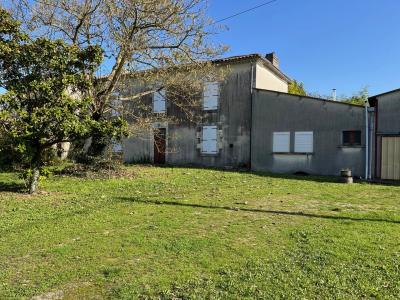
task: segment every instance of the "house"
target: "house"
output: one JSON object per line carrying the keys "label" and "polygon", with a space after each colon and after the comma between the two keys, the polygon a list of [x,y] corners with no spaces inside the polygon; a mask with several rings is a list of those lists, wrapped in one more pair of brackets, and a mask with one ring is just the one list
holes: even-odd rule
{"label": "house", "polygon": [[400,180],[400,89],[394,90],[370,97],[369,100],[370,106],[374,108],[374,128],[372,128],[374,133],[371,145],[371,157],[373,174],[375,178],[387,180]]}
{"label": "house", "polygon": [[[219,68],[229,66],[229,73],[223,82],[210,82],[205,84],[203,94],[204,98],[202,110],[203,116],[201,124],[194,124],[190,122],[181,122],[177,124],[171,124],[160,123],[154,124],[158,133],[127,139],[123,144],[123,157],[126,162],[138,162],[149,161],[157,164],[164,163],[182,165],[192,165],[222,167],[228,166],[241,167],[250,166],[251,104],[252,88],[269,89],[287,93],[290,80],[279,68],[279,60],[274,52],[265,56],[254,54],[230,57],[213,61]],[[153,99],[154,112],[179,116],[179,109],[165,101],[165,90],[162,95],[155,93]]]}
{"label": "house", "polygon": [[[353,174],[361,176],[364,170],[364,159],[365,148],[364,129],[365,119],[363,107],[328,100],[287,94],[290,80],[279,68],[279,60],[274,52],[265,56],[254,54],[230,57],[213,61],[219,67],[229,65],[230,72],[223,82],[208,82],[204,84],[202,96],[202,120],[195,124],[187,122],[175,123],[153,123],[153,130],[158,133],[149,132],[143,137],[135,137],[125,140],[123,144],[123,157],[126,162],[143,162],[166,163],[174,165],[190,165],[220,167],[245,167],[258,170],[282,173],[291,173],[302,172],[311,174],[338,175],[341,169],[346,168],[353,170]],[[168,115],[180,114],[173,105],[169,105],[166,91],[159,93],[155,93],[152,98],[154,113],[164,113]]]}

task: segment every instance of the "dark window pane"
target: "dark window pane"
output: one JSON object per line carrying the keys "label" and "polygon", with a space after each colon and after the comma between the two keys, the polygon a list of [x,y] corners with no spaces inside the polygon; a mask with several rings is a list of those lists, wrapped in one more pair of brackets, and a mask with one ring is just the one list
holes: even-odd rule
{"label": "dark window pane", "polygon": [[361,144],[361,131],[343,131],[343,145],[348,146],[362,145]]}

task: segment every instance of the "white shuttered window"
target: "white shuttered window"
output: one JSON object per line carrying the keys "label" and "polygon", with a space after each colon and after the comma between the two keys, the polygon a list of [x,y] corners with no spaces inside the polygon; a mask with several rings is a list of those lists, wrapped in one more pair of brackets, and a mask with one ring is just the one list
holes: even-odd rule
{"label": "white shuttered window", "polygon": [[203,109],[206,110],[214,110],[218,109],[219,88],[219,83],[217,82],[207,82],[204,84],[203,93]]}
{"label": "white shuttered window", "polygon": [[274,132],[273,135],[273,152],[276,153],[285,153],[290,152],[290,132]]}
{"label": "white shuttered window", "polygon": [[165,113],[166,111],[166,94],[165,89],[163,89],[159,91],[154,93],[153,96],[153,112],[156,113]]}
{"label": "white shuttered window", "polygon": [[295,132],[295,152],[298,153],[312,153],[313,151],[313,132]]}
{"label": "white shuttered window", "polygon": [[202,143],[201,152],[205,154],[215,154],[218,152],[217,141],[217,126],[203,126],[202,131]]}

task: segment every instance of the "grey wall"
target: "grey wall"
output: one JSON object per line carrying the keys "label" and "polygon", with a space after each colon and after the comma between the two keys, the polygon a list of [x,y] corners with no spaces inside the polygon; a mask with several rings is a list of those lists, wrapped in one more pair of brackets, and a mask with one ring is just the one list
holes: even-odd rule
{"label": "grey wall", "polygon": [[377,133],[390,134],[400,134],[400,91],[396,91],[398,92],[391,93],[378,97],[378,129]]}
{"label": "grey wall", "polygon": [[[193,165],[223,167],[228,166],[245,166],[250,167],[251,104],[251,88],[255,86],[267,86],[274,90],[287,91],[288,84],[274,74],[259,62],[251,60],[229,64],[227,77],[221,85],[218,111],[204,111],[200,109],[195,112],[195,116],[200,116],[200,120],[193,122],[185,120],[185,114],[175,105],[167,100],[167,115],[180,119],[179,123],[168,122],[165,126],[167,130],[167,144],[166,163],[178,165]],[[140,137],[131,137],[125,140],[123,146],[125,162],[139,162],[153,159],[154,142],[152,130],[150,128],[147,133],[143,133]],[[202,125],[217,125],[220,133],[219,140],[220,152],[216,155],[206,155],[201,153],[201,146],[198,140],[201,136],[201,129]],[[142,87],[138,87],[131,81],[124,85],[122,95],[127,96],[141,91]],[[151,106],[151,96],[149,94],[140,101]],[[223,64],[222,69],[227,67]]]}
{"label": "grey wall", "polygon": [[[198,112],[204,116],[199,124],[188,123],[184,124],[169,124],[168,145],[167,162],[172,164],[212,166],[216,167],[250,165],[250,140],[251,118],[251,62],[234,64],[230,66],[230,73],[222,84],[219,100],[219,108],[215,111],[204,111]],[[220,140],[220,152],[216,155],[205,155],[200,152],[196,132],[201,136],[199,130],[202,125],[217,125],[221,131]],[[168,110],[168,114],[172,113],[176,116],[176,112]]]}
{"label": "grey wall", "polygon": [[377,120],[374,121],[377,122],[377,128],[376,135],[374,141],[372,163],[373,173],[376,178],[381,178],[381,150],[382,136],[387,135],[400,135],[400,91],[396,91],[376,97],[377,101],[377,105],[375,108],[377,112],[376,114]]}
{"label": "grey wall", "polygon": [[[259,171],[266,171],[280,173],[306,172],[310,174],[331,175],[339,175],[340,170],[344,168],[350,168],[355,176],[362,176],[364,171],[364,147],[342,147],[342,130],[362,130],[362,145],[365,145],[364,124],[364,111],[362,107],[352,106],[330,101],[263,90],[255,90],[253,94],[253,106],[252,139],[251,149],[252,169]],[[272,153],[273,132],[291,131],[291,151],[294,152],[294,131],[314,131],[314,154],[276,154]]]}

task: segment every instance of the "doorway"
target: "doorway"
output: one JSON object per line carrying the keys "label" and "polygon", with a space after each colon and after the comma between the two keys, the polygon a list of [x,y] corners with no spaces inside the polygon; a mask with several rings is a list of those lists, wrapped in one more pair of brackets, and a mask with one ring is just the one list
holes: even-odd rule
{"label": "doorway", "polygon": [[154,164],[165,164],[166,160],[166,128],[156,128],[154,134]]}
{"label": "doorway", "polygon": [[400,180],[400,136],[395,136],[391,137],[382,137],[381,160],[381,179]]}

